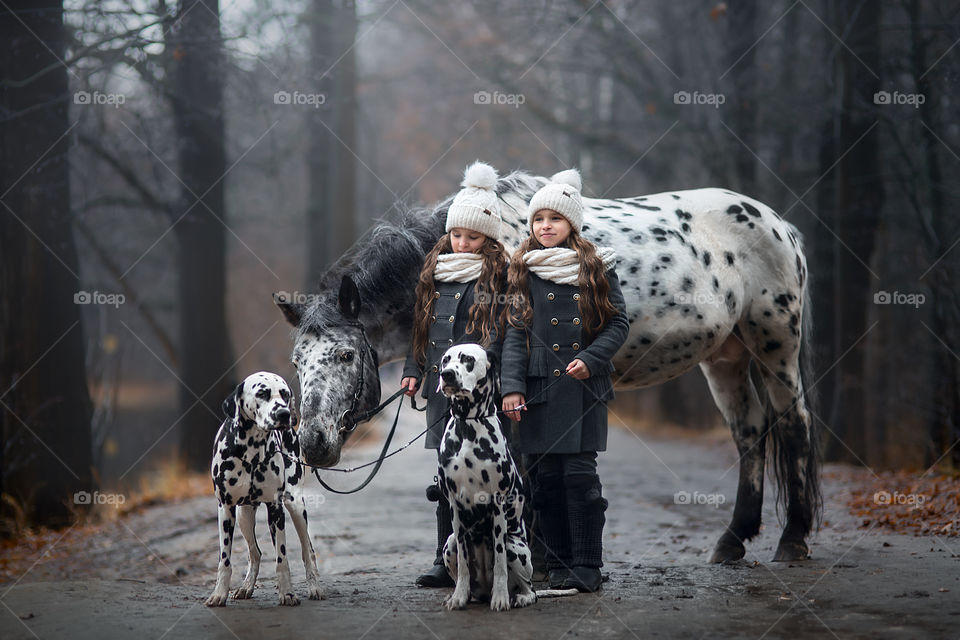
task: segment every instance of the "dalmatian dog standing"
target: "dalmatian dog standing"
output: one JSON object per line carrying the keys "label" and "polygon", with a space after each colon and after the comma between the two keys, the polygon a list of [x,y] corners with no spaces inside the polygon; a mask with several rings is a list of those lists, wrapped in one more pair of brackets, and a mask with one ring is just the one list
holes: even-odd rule
{"label": "dalmatian dog standing", "polygon": [[297,423],[291,391],[283,378],[273,373],[259,372],[248,376],[224,402],[223,409],[227,416],[216,437],[211,471],[218,503],[220,554],[216,586],[206,601],[206,606],[225,606],[229,594],[231,574],[231,553],[234,525],[237,521],[249,551],[249,565],[244,581],[234,594],[235,599],[252,598],[262,556],[255,537],[255,516],[258,504],[266,504],[270,534],[277,552],[277,580],[281,605],[299,605],[299,600],[293,591],[286,552],[284,506],[289,513],[300,540],[310,599],[323,599],[313,546],[308,532],[306,507],[299,490],[303,475],[299,462],[300,450],[297,435],[293,429]]}
{"label": "dalmatian dog standing", "polygon": [[444,564],[456,584],[454,591],[445,602],[447,609],[464,609],[471,598],[490,602],[491,609],[498,611],[533,604],[538,599],[531,582],[533,569],[525,525],[522,519],[522,482],[500,427],[495,400],[498,382],[493,354],[474,344],[463,344],[448,349],[440,360],[439,388],[451,401],[451,416],[445,428],[439,454],[439,478],[453,512],[453,531],[443,549]]}

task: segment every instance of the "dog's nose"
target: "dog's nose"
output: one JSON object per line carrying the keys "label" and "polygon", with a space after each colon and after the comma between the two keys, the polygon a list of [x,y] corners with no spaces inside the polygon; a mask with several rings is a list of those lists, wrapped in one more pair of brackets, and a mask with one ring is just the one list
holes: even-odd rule
{"label": "dog's nose", "polygon": [[285,424],[289,424],[291,417],[291,412],[287,409],[280,409],[277,413],[277,418],[280,423]]}
{"label": "dog's nose", "polygon": [[441,372],[441,377],[443,381],[449,384],[456,381],[456,376],[454,370],[446,369]]}

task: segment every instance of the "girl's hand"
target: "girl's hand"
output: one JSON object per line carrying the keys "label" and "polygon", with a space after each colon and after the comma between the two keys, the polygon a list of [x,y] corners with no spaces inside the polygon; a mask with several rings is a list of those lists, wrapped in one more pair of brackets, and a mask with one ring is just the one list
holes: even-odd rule
{"label": "girl's hand", "polygon": [[575,359],[567,365],[566,373],[575,379],[582,380],[590,377],[590,373],[586,364],[581,359]]}
{"label": "girl's hand", "polygon": [[511,393],[503,397],[503,411],[507,414],[510,419],[520,422],[521,418],[520,412],[527,410],[525,405],[521,409],[517,409],[517,406],[524,405],[525,401],[524,395],[519,393]]}
{"label": "girl's hand", "polygon": [[401,388],[405,389],[404,395],[412,397],[415,394],[418,387],[417,378],[413,377],[404,377],[401,382]]}

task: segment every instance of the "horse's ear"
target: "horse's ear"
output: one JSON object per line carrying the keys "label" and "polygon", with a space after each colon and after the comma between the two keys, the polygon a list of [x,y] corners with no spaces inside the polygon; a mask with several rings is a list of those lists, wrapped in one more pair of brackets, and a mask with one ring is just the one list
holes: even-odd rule
{"label": "horse's ear", "polygon": [[357,320],[359,316],[361,302],[359,290],[352,278],[348,275],[344,275],[342,279],[338,297],[338,307],[343,316],[350,320]]}
{"label": "horse's ear", "polygon": [[236,414],[236,409],[242,393],[244,384],[242,381],[231,394],[229,394],[222,404],[222,410],[227,418],[233,418]]}
{"label": "horse's ear", "polygon": [[273,293],[273,298],[276,305],[280,309],[288,323],[295,327],[298,327],[303,315],[305,305],[291,301],[290,297],[285,292]]}

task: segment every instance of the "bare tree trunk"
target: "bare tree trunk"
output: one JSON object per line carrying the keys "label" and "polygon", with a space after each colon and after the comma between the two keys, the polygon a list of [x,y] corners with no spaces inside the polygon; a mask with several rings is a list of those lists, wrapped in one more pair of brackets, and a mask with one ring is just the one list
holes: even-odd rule
{"label": "bare tree trunk", "polygon": [[732,116],[730,125],[743,143],[735,140],[733,144],[733,159],[735,166],[735,173],[739,182],[734,188],[746,194],[756,194],[756,171],[757,161],[753,153],[758,153],[756,129],[757,112],[755,55],[756,47],[756,18],[758,9],[756,0],[731,0],[728,11],[729,21],[727,40],[727,65],[733,94],[730,98]]}
{"label": "bare tree trunk", "polygon": [[225,307],[226,281],[226,235],[224,189],[225,162],[222,81],[224,74],[221,44],[218,0],[180,0],[178,26],[173,37],[173,76],[169,90],[179,141],[179,176],[184,184],[181,195],[182,211],[190,210],[175,228],[179,243],[179,296],[181,369],[180,404],[182,415],[179,426],[181,454],[190,468],[200,470],[208,468],[213,439],[219,426],[220,405],[235,384]]}
{"label": "bare tree trunk", "polygon": [[[932,292],[932,332],[947,345],[958,345],[957,324],[960,318],[956,288],[952,280],[957,260],[949,253],[950,245],[957,232],[955,217],[948,214],[944,205],[944,185],[938,152],[940,148],[938,137],[943,137],[938,111],[938,86],[928,72],[930,61],[926,51],[928,44],[920,32],[921,9],[919,0],[910,0],[907,9],[910,19],[911,72],[915,80],[917,92],[925,97],[919,106],[921,122],[925,123],[921,130],[923,149],[920,193],[928,211],[920,211],[930,223],[923,226],[932,230],[929,240],[933,260],[941,261],[930,273],[929,282]],[[929,430],[931,440],[937,448],[929,454],[928,465],[933,463],[949,452],[948,461],[954,469],[960,468],[960,373],[958,362],[948,349],[934,348],[930,378],[935,386],[931,394],[938,409]]]}
{"label": "bare tree trunk", "polygon": [[880,3],[857,0],[837,0],[838,22],[836,32],[848,34],[847,43],[839,52],[839,88],[842,93],[837,152],[846,153],[837,165],[836,180],[836,216],[834,230],[845,245],[836,248],[836,293],[833,306],[836,330],[842,349],[849,350],[836,366],[838,393],[829,424],[835,435],[845,443],[846,448],[836,439],[828,439],[826,451],[828,458],[856,462],[855,454],[862,459],[867,455],[868,443],[880,443],[880,434],[867,435],[866,404],[870,400],[864,384],[867,319],[867,305],[872,304],[874,290],[869,269],[879,217],[884,198],[878,132],[876,128],[866,133],[875,124],[874,95],[879,89]]}
{"label": "bare tree trunk", "polygon": [[314,80],[326,100],[320,109],[313,109],[309,115],[310,153],[308,160],[310,187],[308,210],[309,259],[307,276],[310,283],[316,283],[322,274],[356,239],[356,152],[357,146],[356,123],[356,65],[353,45],[357,30],[356,8],[353,0],[314,0],[308,19],[311,36],[311,62],[316,73]]}
{"label": "bare tree trunk", "polygon": [[[6,83],[0,85],[0,273],[0,454],[0,492],[9,494],[26,507],[29,521],[54,527],[70,523],[75,492],[91,488],[91,404],[86,379],[84,345],[80,308],[74,301],[80,287],[70,208],[68,157],[68,106],[70,102],[66,68],[57,62],[64,57],[63,4],[37,8],[34,3],[18,1],[5,6],[0,25],[0,75]],[[30,78],[22,87],[6,85]]]}

